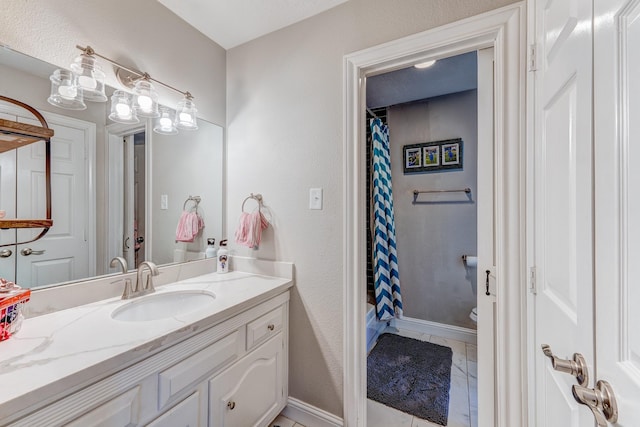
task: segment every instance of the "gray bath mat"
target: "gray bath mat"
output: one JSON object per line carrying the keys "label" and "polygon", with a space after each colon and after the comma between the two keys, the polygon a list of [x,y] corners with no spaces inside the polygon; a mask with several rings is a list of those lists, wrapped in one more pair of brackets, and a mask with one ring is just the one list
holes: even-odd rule
{"label": "gray bath mat", "polygon": [[391,334],[382,334],[367,358],[367,394],[368,398],[423,419],[445,426],[447,424],[452,360],[452,350],[448,347]]}

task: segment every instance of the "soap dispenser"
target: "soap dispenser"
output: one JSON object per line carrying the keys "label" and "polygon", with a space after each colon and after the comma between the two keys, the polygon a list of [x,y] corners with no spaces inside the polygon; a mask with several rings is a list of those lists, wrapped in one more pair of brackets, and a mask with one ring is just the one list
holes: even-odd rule
{"label": "soap dispenser", "polygon": [[225,239],[220,241],[220,247],[217,253],[217,273],[227,273],[229,268],[228,250],[226,246],[228,241]]}
{"label": "soap dispenser", "polygon": [[216,256],[217,251],[215,245],[215,238],[207,238],[207,245],[208,245],[205,252],[205,258],[215,258]]}

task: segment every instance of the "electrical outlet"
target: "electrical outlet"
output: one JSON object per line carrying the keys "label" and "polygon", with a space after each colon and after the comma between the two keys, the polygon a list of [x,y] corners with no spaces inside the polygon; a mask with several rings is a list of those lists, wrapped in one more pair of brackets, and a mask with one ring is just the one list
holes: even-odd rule
{"label": "electrical outlet", "polygon": [[160,196],[162,197],[161,198],[160,209],[163,210],[167,210],[168,208],[168,195],[164,194]]}

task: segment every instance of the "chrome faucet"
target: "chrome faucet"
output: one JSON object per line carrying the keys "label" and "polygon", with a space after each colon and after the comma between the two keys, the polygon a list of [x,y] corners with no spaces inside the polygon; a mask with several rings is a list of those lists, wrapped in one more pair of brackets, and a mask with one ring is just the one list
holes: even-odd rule
{"label": "chrome faucet", "polygon": [[123,274],[127,273],[128,269],[128,265],[126,260],[122,257],[114,257],[110,262],[110,267],[112,268],[116,268],[119,263],[121,267],[121,269]]}
{"label": "chrome faucet", "polygon": [[[155,292],[155,290],[152,277],[159,275],[159,271],[157,267],[153,262],[149,261],[144,261],[138,266],[137,273],[137,279],[134,291],[134,295],[143,295],[149,293]],[[149,268],[149,273],[146,280],[146,284],[142,285],[143,275],[145,268]]]}

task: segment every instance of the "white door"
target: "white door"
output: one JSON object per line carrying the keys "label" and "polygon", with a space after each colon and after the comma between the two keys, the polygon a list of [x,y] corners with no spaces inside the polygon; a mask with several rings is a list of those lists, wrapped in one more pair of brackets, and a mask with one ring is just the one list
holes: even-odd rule
{"label": "white door", "polygon": [[[0,209],[5,211],[6,218],[15,218],[16,186],[16,150],[10,150],[0,154]],[[9,246],[0,247],[0,277],[10,281],[15,281],[15,268],[16,250],[15,245],[10,245],[16,242],[16,229],[0,230],[0,245],[8,244]],[[0,118],[8,120],[16,120],[16,116],[0,112]]]}
{"label": "white door", "polygon": [[639,135],[640,81],[636,76],[640,66],[640,54],[636,51],[640,40],[640,5],[639,1],[607,0],[584,1],[557,0],[550,2],[536,2],[538,63],[535,75],[535,260],[538,278],[538,292],[535,300],[536,426],[592,426],[598,417],[598,425],[608,425],[605,411],[591,412],[589,407],[576,403],[572,391],[577,379],[553,369],[550,362],[540,351],[540,345],[547,343],[558,358],[571,359],[575,351],[584,355],[590,377],[585,387],[592,390],[601,379],[610,383],[617,402],[618,426],[640,426],[640,309],[640,289],[637,285],[640,272],[635,256],[640,256],[640,202],[634,187],[640,182],[640,169],[632,162],[640,157]]}
{"label": "white door", "polygon": [[[495,426],[495,355],[496,347],[495,334],[496,316],[495,261],[494,238],[494,174],[494,118],[493,114],[494,96],[494,48],[478,50],[478,154],[477,201],[478,205],[477,216],[478,232],[477,251],[478,255],[477,282],[478,286],[477,301],[478,326],[477,330],[478,354],[478,390],[477,394],[478,426]],[[489,271],[490,287],[488,296],[486,290],[487,270]],[[469,396],[473,399],[477,396]]]}
{"label": "white door", "polygon": [[[34,242],[16,246],[16,283],[24,287],[37,287],[43,285],[68,281],[95,275],[91,268],[89,244],[96,244],[89,241],[89,180],[87,162],[87,145],[89,140],[95,137],[95,128],[79,121],[80,126],[76,127],[72,124],[75,120],[63,119],[59,121],[48,115],[48,125],[55,131],[51,144],[51,193],[53,226],[44,237]],[[44,142],[40,142],[18,149],[17,156],[17,218],[44,218],[46,214],[45,199]],[[19,242],[33,239],[41,229],[19,229],[16,236]],[[32,124],[38,123],[30,119],[19,119],[19,121]],[[93,128],[94,135],[88,135]]]}
{"label": "white door", "polygon": [[639,1],[613,0],[595,0],[594,10],[596,26],[594,36],[594,117],[595,159],[595,218],[596,222],[595,271],[596,364],[595,379],[608,381],[614,390],[619,410],[618,426],[640,426],[640,264],[637,259],[640,255],[640,168],[635,161],[640,162],[640,53],[640,5]]}
{"label": "white door", "polygon": [[572,396],[572,386],[577,382],[573,376],[553,370],[550,360],[540,351],[543,344],[549,345],[556,357],[571,359],[574,353],[582,353],[593,373],[594,351],[593,292],[594,281],[592,159],[591,107],[592,103],[591,2],[580,0],[535,1],[537,69],[533,75],[535,80],[534,109],[534,152],[534,258],[537,280],[537,294],[535,298],[535,333],[534,344],[536,380],[535,406],[536,426],[554,427],[561,426],[581,427],[593,425],[593,414],[585,407],[581,407]]}

